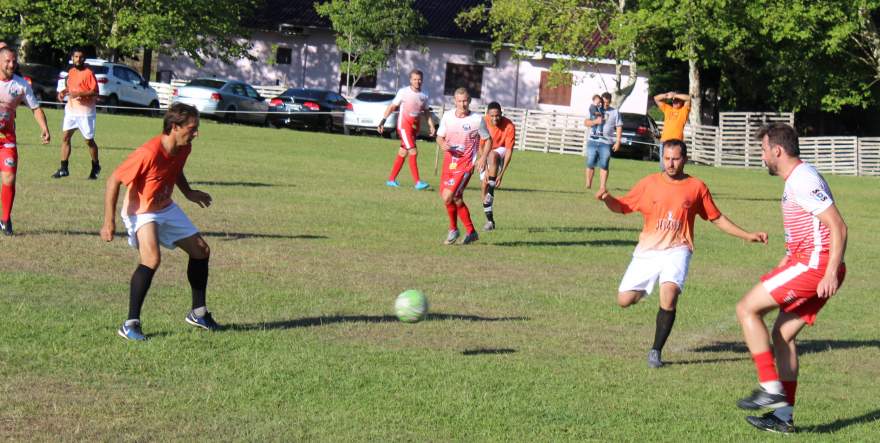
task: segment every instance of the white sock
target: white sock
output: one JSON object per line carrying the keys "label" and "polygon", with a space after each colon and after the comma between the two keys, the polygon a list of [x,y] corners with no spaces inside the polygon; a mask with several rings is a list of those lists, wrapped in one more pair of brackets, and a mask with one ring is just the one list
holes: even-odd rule
{"label": "white sock", "polygon": [[793,406],[788,406],[779,408],[774,411],[774,415],[778,418],[782,420],[787,422],[792,421],[793,417]]}
{"label": "white sock", "polygon": [[195,308],[192,312],[198,317],[204,317],[207,312],[207,310],[206,306],[201,306],[203,307]]}
{"label": "white sock", "polygon": [[782,384],[779,380],[774,380],[776,381],[761,382],[760,385],[766,392],[773,394],[781,394],[784,392]]}
{"label": "white sock", "polygon": [[124,324],[127,327],[131,327],[135,325],[140,324],[140,320],[138,319],[129,319],[125,321]]}

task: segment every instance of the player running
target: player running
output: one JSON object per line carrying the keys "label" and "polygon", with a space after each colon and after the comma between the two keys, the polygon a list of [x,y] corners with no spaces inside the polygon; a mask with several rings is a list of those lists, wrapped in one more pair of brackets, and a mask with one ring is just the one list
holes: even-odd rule
{"label": "player running", "polygon": [[623,214],[637,211],[642,213],[644,225],[631,262],[620,283],[617,300],[619,305],[625,308],[638,302],[652,292],[655,281],[660,283],[659,309],[657,314],[654,342],[649,352],[647,361],[650,368],[662,367],[661,353],[675,321],[677,301],[685,283],[694,246],[693,236],[695,216],[699,215],[702,219],[710,221],[723,232],[750,242],[767,243],[767,234],[763,232],[746,232],[721,213],[715,204],[708,187],[700,180],[683,172],[687,158],[687,147],[682,140],[668,140],[663,145],[664,172],[648,175],[641,180],[622,198],[615,198],[608,191],[600,190],[596,195],[611,211]]}
{"label": "player running", "polygon": [[11,214],[15,196],[18,159],[15,125],[16,109],[23,100],[30,107],[41,130],[41,144],[49,144],[50,138],[46,117],[30,85],[21,77],[14,73],[17,60],[17,53],[8,46],[3,46],[0,50],[0,184],[0,203],[2,203],[2,215],[0,215],[0,230],[5,235],[9,236],[13,235],[13,230]]}
{"label": "player running", "polygon": [[57,97],[59,102],[63,101],[66,96],[68,100],[65,109],[62,130],[61,158],[60,167],[51,177],[60,178],[69,176],[68,164],[71,151],[71,139],[74,132],[78,129],[82,135],[88,147],[92,162],[91,169],[88,179],[96,180],[101,169],[98,157],[98,147],[94,140],[95,134],[96,112],[96,100],[99,92],[97,80],[94,73],[85,63],[85,52],[81,49],[74,49],[71,56],[73,66],[69,71],[66,80],[66,88],[59,92]]}
{"label": "player running", "polygon": [[103,241],[112,241],[115,230],[115,215],[120,185],[128,187],[121,213],[129,238],[129,244],[138,250],[141,262],[131,277],[128,318],[118,330],[118,334],[128,340],[140,341],[147,339],[141,330],[140,312],[154,275],[161,261],[160,245],[172,249],[179,246],[189,255],[187,274],[192,290],[192,309],[185,318],[186,323],[211,331],[220,328],[206,308],[206,290],[208,277],[210,249],[193,224],[171,198],[175,184],[187,199],[203,207],[210,207],[212,200],[209,194],[191,188],[183,172],[184,165],[191,151],[191,142],[198,135],[199,119],[197,108],[177,102],[169,108],[164,117],[162,134],[151,139],[128,156],[107,180],[104,221],[100,234]]}
{"label": "player running", "polygon": [[[739,400],[737,405],[744,409],[774,408],[761,417],[751,416],[746,418],[749,423],[762,430],[784,433],[794,432],[793,413],[799,368],[795,338],[806,324],[813,325],[818,313],[829,299],[836,294],[846,275],[844,259],[847,241],[847,226],[836,206],[828,184],[813,166],[800,161],[798,135],[788,124],[774,123],[761,129],[758,135],[762,144],[762,157],[771,175],[781,176],[785,182],[781,203],[786,247],[786,254],[775,269],[761,277],[761,281],[738,302],[736,310],[748,348],[757,370],[760,386],[751,396]],[[763,321],[764,314],[778,308],[779,312],[770,335]]]}
{"label": "player running", "polygon": [[490,102],[487,107],[486,123],[492,139],[492,149],[488,151],[488,157],[486,163],[486,168],[482,169],[480,174],[483,206],[487,221],[484,227],[484,231],[491,231],[495,229],[495,223],[493,214],[494,192],[501,184],[502,178],[510,163],[515,142],[515,127],[512,121],[502,115],[501,105],[497,102]]}
{"label": "player running", "polygon": [[463,193],[476,165],[480,170],[485,169],[486,155],[491,148],[492,142],[485,120],[482,115],[469,111],[470,97],[466,88],[457,88],[454,93],[455,111],[443,114],[437,134],[437,143],[444,152],[443,172],[441,176],[440,193],[446,207],[450,223],[448,235],[444,243],[448,245],[454,244],[460,235],[457,224],[457,217],[461,219],[467,231],[463,244],[468,244],[478,240],[478,235],[473,225],[468,208],[463,199]]}
{"label": "player running", "polygon": [[397,121],[397,130],[401,144],[386,185],[390,187],[399,187],[397,177],[408,155],[410,169],[416,190],[424,190],[430,188],[429,184],[420,180],[417,158],[416,138],[420,131],[420,118],[424,113],[429,127],[429,137],[434,137],[435,129],[431,116],[431,112],[428,106],[428,96],[421,90],[423,75],[420,70],[412,70],[409,75],[410,86],[399,90],[392,102],[386,110],[382,119],[379,124],[377,130],[381,135],[384,131],[384,125],[387,119],[395,110],[399,110]]}

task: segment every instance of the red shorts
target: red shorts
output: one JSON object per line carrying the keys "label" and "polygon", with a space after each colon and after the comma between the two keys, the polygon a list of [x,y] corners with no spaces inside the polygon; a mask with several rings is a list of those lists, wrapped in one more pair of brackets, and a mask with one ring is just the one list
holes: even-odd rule
{"label": "red shorts", "polygon": [[407,123],[406,121],[402,121],[398,124],[397,129],[400,140],[400,147],[406,150],[415,149],[416,147],[416,138],[419,132],[420,128],[418,121]]}
{"label": "red shorts", "polygon": [[453,194],[453,198],[458,199],[462,197],[464,190],[467,186],[471,177],[471,170],[450,170],[445,167],[441,177],[440,190],[441,194],[446,188],[452,190]]}
{"label": "red shorts", "polygon": [[[761,277],[762,285],[774,298],[783,312],[789,312],[797,314],[809,325],[813,325],[817,315],[829,298],[819,298],[817,294],[817,287],[824,276],[825,268],[811,269],[805,264],[792,259],[783,265],[774,269]],[[838,284],[842,285],[846,272],[845,264],[841,264],[838,270]]]}
{"label": "red shorts", "polygon": [[0,148],[0,171],[14,173],[16,174],[18,157],[17,152],[17,148]]}

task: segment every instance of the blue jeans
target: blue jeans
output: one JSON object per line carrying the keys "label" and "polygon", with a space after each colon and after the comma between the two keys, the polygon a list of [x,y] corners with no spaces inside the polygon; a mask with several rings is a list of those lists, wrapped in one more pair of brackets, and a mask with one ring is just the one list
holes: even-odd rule
{"label": "blue jeans", "polygon": [[587,143],[586,158],[586,167],[591,169],[597,167],[608,171],[612,145],[596,139],[590,138]]}

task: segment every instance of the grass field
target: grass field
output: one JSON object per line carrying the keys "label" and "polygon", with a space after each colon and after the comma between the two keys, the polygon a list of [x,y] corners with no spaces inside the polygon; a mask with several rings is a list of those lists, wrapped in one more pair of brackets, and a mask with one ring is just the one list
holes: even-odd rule
{"label": "grass field", "polygon": [[[115,334],[127,311],[128,283],[138,258],[122,237],[109,244],[100,242],[104,181],[88,181],[88,154],[76,138],[69,177],[59,181],[48,177],[57,167],[59,141],[42,147],[29,111],[18,114],[20,162],[14,236],[0,241],[0,440],[11,440],[436,441],[745,441],[776,438],[751,428],[733,402],[753,389],[757,379],[735,318],[734,304],[783,254],[780,203],[783,181],[762,171],[687,167],[709,184],[722,211],[746,229],[770,232],[769,246],[746,244],[698,220],[695,252],[675,328],[663,354],[669,366],[649,371],[644,359],[653,337],[657,295],[626,311],[616,307],[614,295],[641,228],[641,217],[612,214],[583,189],[582,157],[517,152],[496,202],[497,229],[472,246],[443,246],[447,220],[437,192],[415,192],[405,167],[398,190],[383,186],[395,152],[394,142],[381,139],[204,123],[185,171],[193,187],[213,194],[214,206],[203,210],[174,194],[213,248],[208,304],[225,331],[207,334],[182,322],[190,303],[183,252],[166,250],[141,316],[150,341],[129,344]],[[880,188],[877,179],[829,176],[829,181],[850,229],[847,281],[816,322],[801,334],[802,368],[796,415],[800,441],[880,441],[880,341],[876,311],[880,240],[876,233]],[[99,114],[97,132],[105,178],[129,151],[160,131],[160,119]],[[395,295],[407,288],[420,288],[430,298],[432,315],[418,325],[397,323],[392,312]],[[656,167],[656,162],[612,161],[611,192],[619,194]],[[433,144],[422,142],[420,163],[424,178],[436,188]],[[465,197],[479,227],[484,223],[474,182]],[[57,139],[61,113],[49,111],[50,124]]]}

